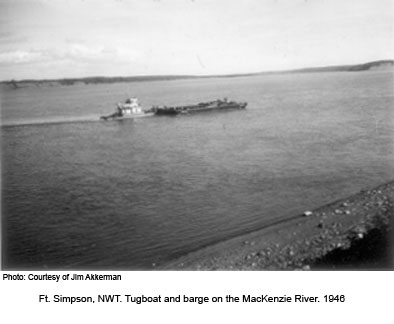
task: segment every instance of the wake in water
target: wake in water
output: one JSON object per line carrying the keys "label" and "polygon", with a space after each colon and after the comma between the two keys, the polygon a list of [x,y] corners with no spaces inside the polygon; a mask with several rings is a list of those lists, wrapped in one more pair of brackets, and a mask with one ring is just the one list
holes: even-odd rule
{"label": "wake in water", "polygon": [[[41,119],[30,119],[20,120],[2,121],[1,126],[5,127],[18,126],[28,126],[32,125],[51,124],[77,123],[88,122],[107,122],[94,115],[95,116],[89,115],[91,116],[69,117],[57,117]],[[109,120],[112,122],[121,122],[124,120]],[[129,118],[126,120],[133,120],[133,118]],[[143,117],[150,117],[148,115]]]}

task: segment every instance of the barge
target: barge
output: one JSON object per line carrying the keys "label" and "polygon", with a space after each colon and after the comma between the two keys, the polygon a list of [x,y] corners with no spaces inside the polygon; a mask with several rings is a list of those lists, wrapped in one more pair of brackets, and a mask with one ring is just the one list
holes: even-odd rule
{"label": "barge", "polygon": [[178,106],[169,107],[165,106],[155,106],[148,110],[156,115],[173,115],[193,113],[201,112],[222,110],[235,109],[245,109],[248,103],[244,102],[240,102],[230,101],[226,98],[222,99],[224,100],[219,99],[214,101],[206,102],[199,103],[194,105]]}

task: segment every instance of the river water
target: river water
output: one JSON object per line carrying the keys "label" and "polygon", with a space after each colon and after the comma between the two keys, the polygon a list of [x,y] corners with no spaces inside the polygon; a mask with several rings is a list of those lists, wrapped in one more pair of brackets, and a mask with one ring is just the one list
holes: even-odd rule
{"label": "river water", "polygon": [[[3,267],[10,269],[148,269],[204,246],[261,228],[274,219],[289,217],[394,178],[394,107],[393,74],[389,72],[332,72],[324,73],[269,75],[246,77],[43,87],[33,87],[1,91],[2,189],[2,239]],[[105,122],[98,121],[98,116],[111,113],[116,102],[124,100],[129,96],[138,96],[145,109],[155,105],[181,105],[224,98],[248,102],[247,110],[206,113],[173,117],[152,117],[133,120]]]}

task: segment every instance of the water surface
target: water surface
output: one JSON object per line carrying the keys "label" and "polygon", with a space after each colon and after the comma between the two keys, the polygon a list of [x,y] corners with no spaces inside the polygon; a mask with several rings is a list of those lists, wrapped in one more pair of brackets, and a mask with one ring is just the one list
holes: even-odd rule
{"label": "water surface", "polygon": [[[327,73],[272,75],[249,77],[27,88],[1,91],[2,145],[2,186],[3,268],[95,269],[130,269],[149,268],[206,245],[263,227],[269,220],[289,217],[394,178],[394,163],[393,75],[387,72]],[[196,103],[224,97],[248,102],[247,110],[172,117],[153,117],[127,121],[99,122],[98,116],[112,112],[115,103],[129,96],[138,96],[144,106]]]}

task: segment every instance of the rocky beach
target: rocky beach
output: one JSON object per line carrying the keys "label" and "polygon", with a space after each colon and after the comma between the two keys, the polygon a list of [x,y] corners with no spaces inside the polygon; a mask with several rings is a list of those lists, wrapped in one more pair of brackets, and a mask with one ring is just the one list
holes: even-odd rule
{"label": "rocky beach", "polygon": [[216,244],[188,254],[162,267],[163,270],[393,270],[393,231],[392,224],[394,212],[394,180],[375,188],[362,190],[354,195],[324,206],[315,210],[306,211],[289,219],[283,219],[276,221],[257,231]]}

